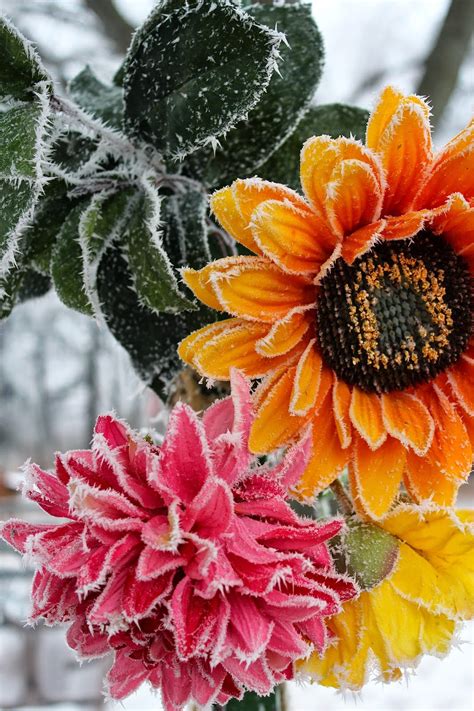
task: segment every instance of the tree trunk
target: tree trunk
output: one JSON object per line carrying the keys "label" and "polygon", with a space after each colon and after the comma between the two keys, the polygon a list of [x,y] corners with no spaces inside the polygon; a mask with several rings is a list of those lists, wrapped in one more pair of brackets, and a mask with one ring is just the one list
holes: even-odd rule
{"label": "tree trunk", "polygon": [[457,82],[458,74],[464,58],[469,50],[474,26],[474,2],[470,0],[451,0],[449,8],[431,52],[426,61],[424,74],[417,88],[417,93],[428,97],[432,104],[436,121],[438,123],[448,104]]}
{"label": "tree trunk", "polygon": [[115,6],[113,0],[84,0],[85,6],[97,16],[103,26],[104,34],[112,40],[120,53],[125,54],[129,48],[132,33],[134,29],[123,17],[119,12]]}

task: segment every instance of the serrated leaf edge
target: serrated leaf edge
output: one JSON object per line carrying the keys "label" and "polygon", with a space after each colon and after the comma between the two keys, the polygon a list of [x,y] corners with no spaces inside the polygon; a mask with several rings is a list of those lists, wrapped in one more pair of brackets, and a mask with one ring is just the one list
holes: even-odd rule
{"label": "serrated leaf edge", "polygon": [[6,241],[6,248],[0,260],[0,277],[4,277],[16,264],[16,256],[20,250],[20,240],[26,230],[31,227],[35,209],[39,199],[49,178],[45,176],[43,168],[49,157],[51,149],[50,141],[44,139],[52,130],[51,111],[49,99],[49,88],[48,81],[37,83],[37,91],[34,92],[40,104],[41,108],[35,131],[35,163],[36,175],[34,179],[6,176],[2,179],[20,183],[26,182],[33,186],[32,198],[29,206],[20,218],[14,229],[10,231]]}

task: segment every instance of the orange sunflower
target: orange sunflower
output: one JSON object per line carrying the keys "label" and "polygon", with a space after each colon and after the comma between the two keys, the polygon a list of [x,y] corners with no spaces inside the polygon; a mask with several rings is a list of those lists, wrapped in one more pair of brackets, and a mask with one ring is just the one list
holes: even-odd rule
{"label": "orange sunflower", "polygon": [[208,378],[227,379],[232,366],[261,381],[255,395],[257,414],[249,442],[254,453],[264,453],[294,440],[310,421],[313,425],[313,456],[297,488],[302,498],[309,498],[325,488],[349,465],[350,483],[356,506],[377,519],[386,514],[397,494],[402,480],[415,500],[431,499],[441,505],[452,505],[459,487],[471,469],[474,438],[474,331],[473,327],[474,213],[473,122],[438,153],[433,155],[427,102],[416,96],[406,96],[389,86],[384,90],[368,124],[366,145],[349,138],[312,137],[302,147],[300,176],[304,197],[284,186],[257,179],[239,180],[211,196],[212,210],[226,231],[255,255],[219,259],[200,270],[184,269],[182,278],[204,304],[233,316],[194,332],[179,345],[182,359]]}

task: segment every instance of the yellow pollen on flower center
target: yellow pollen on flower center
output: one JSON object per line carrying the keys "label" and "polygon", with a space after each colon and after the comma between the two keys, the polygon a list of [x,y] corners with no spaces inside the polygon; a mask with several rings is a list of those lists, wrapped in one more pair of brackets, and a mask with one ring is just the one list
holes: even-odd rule
{"label": "yellow pollen on flower center", "polygon": [[389,392],[429,381],[458,359],[467,346],[472,331],[473,311],[471,278],[467,263],[440,237],[423,231],[413,239],[380,243],[350,266],[340,258],[322,281],[317,304],[318,337],[323,357],[341,379],[368,392]]}

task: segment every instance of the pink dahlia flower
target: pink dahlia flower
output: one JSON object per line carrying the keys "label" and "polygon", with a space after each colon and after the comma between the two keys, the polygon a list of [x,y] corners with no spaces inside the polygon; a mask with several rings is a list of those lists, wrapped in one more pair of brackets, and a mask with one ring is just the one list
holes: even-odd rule
{"label": "pink dahlia flower", "polygon": [[43,526],[10,519],[0,530],[4,539],[39,566],[33,582],[33,619],[43,618],[50,624],[69,622],[68,643],[83,657],[95,657],[114,650],[114,663],[108,675],[108,691],[115,699],[123,699],[145,681],[161,689],[166,710],[181,709],[190,698],[202,706],[241,697],[247,688],[265,696],[280,681],[294,677],[294,661],[326,646],[325,618],[341,610],[341,602],[356,594],[353,582],[335,573],[326,542],[342,528],[340,519],[321,524],[297,517],[285,500],[286,492],[303,472],[309,453],[309,436],[290,450],[277,466],[259,465],[246,446],[252,417],[247,381],[234,372],[232,397],[215,403],[201,419],[187,406],[179,403],[172,412],[165,441],[161,449],[152,445],[109,414],[98,418],[90,450],[80,450],[57,456],[55,474],[47,473],[34,464],[26,464],[26,495],[50,514],[64,521]]}

